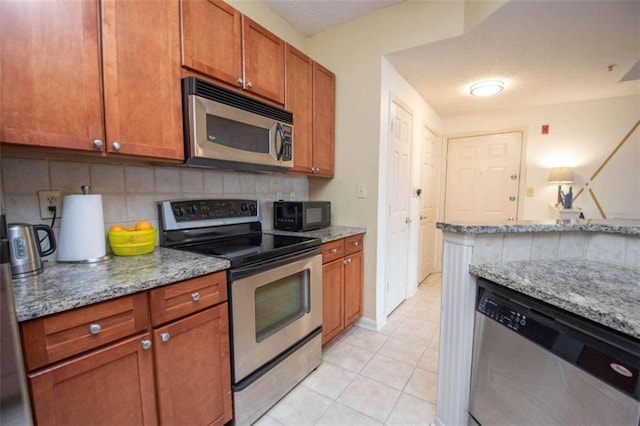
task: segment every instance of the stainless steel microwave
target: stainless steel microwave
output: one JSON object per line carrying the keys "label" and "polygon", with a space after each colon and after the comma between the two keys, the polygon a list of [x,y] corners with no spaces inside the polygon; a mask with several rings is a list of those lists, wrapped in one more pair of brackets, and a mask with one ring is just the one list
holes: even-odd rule
{"label": "stainless steel microwave", "polygon": [[300,201],[296,202],[278,201],[274,203],[274,228],[279,230],[294,231],[306,231],[323,228],[327,227],[331,225],[331,204],[327,201]]}
{"label": "stainless steel microwave", "polygon": [[258,172],[286,172],[293,164],[293,113],[267,104],[215,85],[195,77],[187,77],[182,80],[183,110],[185,133],[185,164]]}

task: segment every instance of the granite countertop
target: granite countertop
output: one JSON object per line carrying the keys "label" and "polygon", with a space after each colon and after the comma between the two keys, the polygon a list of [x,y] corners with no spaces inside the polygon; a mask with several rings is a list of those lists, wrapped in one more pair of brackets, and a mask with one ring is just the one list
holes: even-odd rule
{"label": "granite countertop", "polygon": [[14,296],[18,321],[24,321],[100,302],[149,289],[226,269],[230,266],[228,260],[160,247],[156,247],[155,251],[148,255],[120,257],[116,256],[107,261],[93,264],[83,264],[46,262],[43,273],[34,277],[14,280]]}
{"label": "granite countertop", "polygon": [[331,226],[326,228],[311,231],[301,232],[295,232],[275,230],[269,230],[264,232],[279,235],[300,235],[308,237],[317,238],[321,239],[322,243],[325,243],[348,237],[355,235],[366,233],[366,228],[364,227]]}
{"label": "granite countertop", "polygon": [[470,265],[469,272],[519,292],[638,339],[640,339],[640,268],[636,268],[584,259],[518,261],[498,263],[482,263]]}
{"label": "granite countertop", "polygon": [[510,233],[541,232],[556,232],[579,231],[601,232],[628,235],[640,235],[640,220],[618,220],[596,219],[572,219],[574,220],[516,221],[508,221],[493,224],[464,222],[437,222],[436,227],[444,231],[462,233],[477,234]]}

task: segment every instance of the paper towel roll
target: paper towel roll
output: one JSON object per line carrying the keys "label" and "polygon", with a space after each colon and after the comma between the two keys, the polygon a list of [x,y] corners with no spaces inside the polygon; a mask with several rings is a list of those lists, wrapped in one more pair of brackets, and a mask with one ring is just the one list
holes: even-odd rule
{"label": "paper towel roll", "polygon": [[63,198],[63,204],[60,234],[58,245],[57,260],[61,262],[98,261],[106,255],[106,247],[102,201],[102,196],[95,194],[69,195]]}

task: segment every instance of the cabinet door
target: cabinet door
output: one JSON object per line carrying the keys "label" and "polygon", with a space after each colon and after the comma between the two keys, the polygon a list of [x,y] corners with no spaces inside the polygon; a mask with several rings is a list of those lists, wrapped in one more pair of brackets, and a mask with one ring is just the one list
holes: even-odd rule
{"label": "cabinet door", "polygon": [[177,0],[155,1],[102,0],[102,19],[105,119],[106,124],[107,152],[167,159],[182,160],[184,156],[181,115],[179,6]]}
{"label": "cabinet door", "polygon": [[35,421],[39,426],[48,425],[157,425],[153,372],[153,358],[152,351],[143,349],[142,344],[144,340],[150,341],[150,334],[146,333],[52,367],[38,373],[29,375]]}
{"label": "cabinet door", "polygon": [[312,137],[312,85],[313,71],[312,60],[307,56],[291,46],[287,45],[286,56],[286,100],[285,107],[294,114],[294,167],[289,171],[296,172],[311,173],[313,164]]}
{"label": "cabinet door", "polygon": [[182,29],[182,65],[186,67],[227,83],[238,86],[238,80],[242,78],[242,37],[241,14],[236,10],[221,0],[182,0],[180,3],[181,7]]}
{"label": "cabinet door", "polygon": [[334,173],[334,149],[335,107],[335,76],[332,72],[318,64],[314,62],[313,75],[313,136],[314,158],[314,165],[318,170],[316,175],[329,177],[333,177]]}
{"label": "cabinet door", "polygon": [[161,425],[222,425],[232,419],[228,315],[227,302],[161,327],[154,330],[154,348],[156,360],[156,376],[158,388],[158,401]]}
{"label": "cabinet door", "polygon": [[285,69],[284,65],[285,47],[284,41],[280,39],[261,26],[245,16],[242,16],[243,28],[244,79],[244,86],[247,91],[271,100],[284,106],[284,92],[285,86],[284,81]]}
{"label": "cabinet door", "polygon": [[345,258],[344,287],[344,304],[345,328],[362,315],[363,268],[363,252],[360,251]]}
{"label": "cabinet door", "polygon": [[323,301],[322,344],[326,343],[338,334],[344,329],[344,311],[343,313],[344,299],[343,288],[344,274],[343,259],[339,259],[323,265]]}
{"label": "cabinet door", "polygon": [[93,141],[103,139],[98,42],[98,13],[96,0],[76,1],[59,0],[55,1],[0,1],[0,110],[0,141],[37,146],[68,148],[82,150],[94,150]]}

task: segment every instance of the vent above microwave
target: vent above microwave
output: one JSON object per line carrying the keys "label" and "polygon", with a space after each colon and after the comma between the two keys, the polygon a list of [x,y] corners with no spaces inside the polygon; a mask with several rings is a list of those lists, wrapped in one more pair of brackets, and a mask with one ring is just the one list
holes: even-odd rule
{"label": "vent above microwave", "polygon": [[183,91],[186,96],[191,95],[195,95],[237,108],[264,116],[280,121],[293,124],[293,113],[264,103],[210,83],[195,77],[188,77],[183,79]]}

